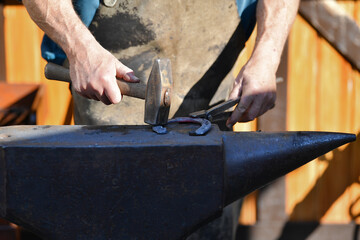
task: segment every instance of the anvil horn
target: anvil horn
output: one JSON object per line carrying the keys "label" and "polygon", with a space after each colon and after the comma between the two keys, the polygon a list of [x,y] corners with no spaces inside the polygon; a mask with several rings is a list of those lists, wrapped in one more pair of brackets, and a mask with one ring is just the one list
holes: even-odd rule
{"label": "anvil horn", "polygon": [[354,134],[321,132],[295,132],[273,133],[256,133],[251,132],[247,133],[242,133],[244,138],[239,138],[236,133],[225,134],[223,138],[224,144],[226,168],[225,187],[225,206],[238,199],[259,188],[288,173],[314,159],[342,145],[355,140],[356,136]]}

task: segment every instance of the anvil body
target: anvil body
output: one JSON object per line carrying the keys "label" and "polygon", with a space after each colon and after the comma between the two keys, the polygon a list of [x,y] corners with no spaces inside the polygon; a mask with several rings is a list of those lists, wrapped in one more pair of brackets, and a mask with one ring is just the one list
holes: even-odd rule
{"label": "anvil body", "polygon": [[336,147],[355,139],[353,134],[314,133],[299,132],[287,133],[223,133],[214,126],[211,132],[205,136],[189,136],[188,132],[197,126],[175,125],[168,127],[169,133],[164,135],[156,135],[149,126],[17,126],[0,128],[0,213],[2,217],[27,228],[48,239],[182,239],[202,225],[221,214],[223,207],[237,199]]}

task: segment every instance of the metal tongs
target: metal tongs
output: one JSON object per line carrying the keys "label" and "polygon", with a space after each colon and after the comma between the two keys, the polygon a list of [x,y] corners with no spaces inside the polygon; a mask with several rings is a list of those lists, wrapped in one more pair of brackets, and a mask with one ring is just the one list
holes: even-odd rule
{"label": "metal tongs", "polygon": [[228,119],[232,113],[232,111],[226,111],[238,104],[240,100],[240,98],[236,98],[238,99],[231,99],[216,105],[207,110],[202,110],[191,113],[190,114],[189,116],[193,118],[203,118],[209,120],[210,122],[214,122]]}
{"label": "metal tongs", "polygon": [[[201,127],[193,131],[189,132],[189,135],[194,136],[202,136],[207,134],[211,129],[211,122],[214,122],[228,119],[232,113],[232,111],[226,111],[234,106],[240,102],[240,98],[236,98],[238,99],[229,100],[216,105],[207,110],[203,110],[195,112],[189,114],[189,117],[179,117],[169,120],[167,124],[176,123],[193,123],[200,124]],[[163,126],[160,125],[152,127],[153,131],[159,134],[167,134],[167,129]]]}

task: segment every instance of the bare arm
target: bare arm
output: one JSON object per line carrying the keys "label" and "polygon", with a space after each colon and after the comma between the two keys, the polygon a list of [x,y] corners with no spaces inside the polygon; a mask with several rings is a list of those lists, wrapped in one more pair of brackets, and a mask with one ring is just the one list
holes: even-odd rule
{"label": "bare arm", "polygon": [[74,89],[82,96],[96,100],[100,100],[106,104],[117,103],[121,100],[121,94],[116,82],[116,77],[121,78],[127,81],[138,81],[134,75],[132,70],[128,68],[121,63],[110,53],[99,44],[78,17],[73,7],[71,0],[23,0],[23,3],[34,22],[52,39],[63,49],[67,56],[70,64],[70,73]]}
{"label": "bare arm", "polygon": [[298,10],[299,0],[259,0],[257,7],[257,36],[254,50],[251,57],[242,69],[235,80],[233,89],[229,98],[234,99],[241,96],[240,102],[227,122],[227,126],[230,127],[237,122],[243,122],[250,121],[266,112],[274,106],[276,95],[276,72],[279,65],[282,52],[288,35]]}

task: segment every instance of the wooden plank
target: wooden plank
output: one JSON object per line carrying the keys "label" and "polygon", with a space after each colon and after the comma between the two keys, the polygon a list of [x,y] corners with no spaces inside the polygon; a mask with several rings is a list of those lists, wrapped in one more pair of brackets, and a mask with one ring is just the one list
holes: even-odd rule
{"label": "wooden plank", "polygon": [[[315,31],[310,38],[306,38],[310,31],[304,26],[308,25],[304,21],[300,27],[296,22],[291,36],[290,47],[289,97],[288,130],[312,130],[352,132],[359,135],[360,125],[360,106],[359,89],[360,85],[359,72],[330,45],[328,41],[316,36]],[[289,174],[286,179],[287,187],[287,211],[291,220],[300,221],[320,221],[326,223],[347,223],[353,220],[359,222],[360,205],[359,201],[360,189],[359,183],[360,168],[358,160],[360,156],[359,141],[338,149],[324,156],[300,169]],[[342,12],[347,12],[348,16],[354,16],[358,22],[359,16],[359,1],[341,1],[336,5],[343,8]],[[304,79],[303,75],[314,70],[313,74]],[[314,111],[309,111],[311,107]]]}
{"label": "wooden plank", "polygon": [[[346,84],[346,76],[343,71],[343,68],[346,68],[344,60],[339,55],[336,50],[329,45],[325,40],[321,40],[321,55],[319,60],[321,63],[319,67],[320,71],[319,78],[320,82],[318,99],[317,103],[319,109],[317,118],[318,124],[317,129],[323,131],[344,131],[349,128],[346,123],[346,119],[348,115],[346,111],[346,95],[342,90]],[[319,210],[317,218],[324,222],[337,222],[339,223],[348,221],[348,214],[343,207],[347,204],[348,194],[343,195],[347,188],[349,179],[346,173],[350,170],[349,161],[347,161],[347,151],[342,154],[338,154],[337,149],[321,158],[318,164],[318,171],[323,173],[319,177],[312,191],[313,192],[317,191],[319,198],[317,204]],[[340,203],[340,209],[337,203]]]}
{"label": "wooden plank", "polygon": [[[283,223],[287,221],[287,216],[285,210],[285,193],[286,185],[285,178],[281,177],[267,186],[258,191],[257,204],[257,224],[260,224],[268,222],[272,222]],[[277,84],[277,96],[274,108],[258,118],[258,129],[264,131],[286,131],[287,100],[288,54],[288,45],[287,43],[284,49],[279,67],[276,74],[276,78],[282,78],[282,82]]]}
{"label": "wooden plank", "polygon": [[5,80],[6,74],[5,69],[6,71],[5,64],[5,55],[4,36],[4,23],[3,8],[3,4],[0,3],[0,82],[6,81]]}
{"label": "wooden plank", "polygon": [[32,22],[23,5],[6,5],[4,9],[5,47],[6,65],[6,80],[10,83],[40,83],[44,85],[44,95],[37,112],[38,120],[38,124],[51,124],[56,125],[64,123],[71,97],[68,84],[46,80],[43,73],[45,62],[41,57],[40,48],[43,32]]}
{"label": "wooden plank", "polygon": [[40,85],[34,84],[14,84],[0,83],[0,109],[5,109],[9,107],[17,102],[21,99],[38,90],[39,86]]}
{"label": "wooden plank", "polygon": [[[309,26],[303,18],[297,16],[289,38],[289,59],[288,82],[288,91],[287,126],[287,130],[291,131],[308,130],[315,130],[316,126],[316,107],[315,103],[316,99],[318,64],[316,60],[318,55],[317,32]],[[316,167],[316,163],[314,161],[292,172],[286,176],[286,211],[290,216],[291,220],[305,221],[312,220],[312,215],[317,209],[315,204],[307,204],[307,210],[299,209],[297,206],[311,189],[312,185],[317,178]]]}
{"label": "wooden plank", "polygon": [[353,64],[360,70],[360,28],[353,19],[351,14],[350,16],[340,7],[336,1],[327,0],[329,1],[303,1],[301,2],[299,11],[303,17],[309,21],[331,44]]}
{"label": "wooden plank", "polygon": [[[319,124],[318,129],[326,131],[340,131],[349,132],[351,128],[350,122],[353,105],[351,100],[352,90],[348,88],[352,83],[351,73],[352,73],[351,65],[326,41],[322,40],[322,51],[320,71],[319,77],[321,82],[320,86],[321,90],[319,104],[322,108],[319,112]],[[341,153],[336,150],[326,155],[321,162],[326,169],[319,180],[317,185],[320,198],[318,203],[321,222],[330,223],[344,223],[351,220],[348,213],[344,207],[349,205],[349,198],[348,187],[351,181],[348,173],[351,169],[349,158],[349,149],[347,145],[341,149],[345,150]],[[353,2],[339,2],[338,6],[344,10],[352,14]]]}
{"label": "wooden plank", "polygon": [[[353,94],[352,101],[354,104],[352,119],[352,128],[353,132],[357,134],[357,139],[358,139],[355,143],[350,145],[351,151],[350,159],[351,169],[350,174],[351,178],[356,181],[350,185],[349,190],[350,199],[349,208],[349,212],[350,218],[354,220],[356,223],[360,224],[360,185],[359,187],[360,179],[360,161],[359,163],[360,155],[360,72],[353,68],[352,73],[353,85],[351,86],[353,89]],[[360,25],[360,1],[356,1],[354,8],[354,18],[358,25]]]}

